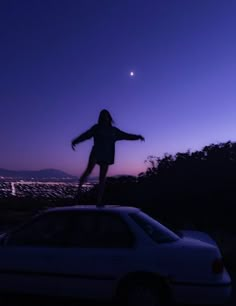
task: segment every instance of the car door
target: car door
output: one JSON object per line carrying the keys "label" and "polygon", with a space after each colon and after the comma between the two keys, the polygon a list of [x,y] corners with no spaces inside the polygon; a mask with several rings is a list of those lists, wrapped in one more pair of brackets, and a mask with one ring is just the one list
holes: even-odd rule
{"label": "car door", "polygon": [[66,278],[64,274],[67,256],[67,240],[70,227],[71,213],[53,212],[47,213],[35,218],[30,222],[14,231],[5,237],[5,242],[0,245],[0,289],[10,291],[37,293],[47,293],[52,294],[57,293],[66,281]]}
{"label": "car door", "polygon": [[132,269],[132,262],[135,255],[135,239],[128,226],[119,214],[103,211],[86,211],[74,215],[72,231],[70,238],[69,244],[72,249],[76,249],[77,259],[77,265],[73,267],[77,272],[78,277],[77,281],[83,295],[95,298],[108,298],[112,297],[117,279],[124,274],[130,269]]}

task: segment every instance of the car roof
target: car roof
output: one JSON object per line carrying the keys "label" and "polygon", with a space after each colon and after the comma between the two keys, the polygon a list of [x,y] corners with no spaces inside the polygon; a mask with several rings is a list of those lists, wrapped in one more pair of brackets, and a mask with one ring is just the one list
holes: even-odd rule
{"label": "car roof", "polygon": [[140,211],[140,209],[136,207],[125,206],[113,205],[105,205],[101,207],[97,207],[96,205],[75,205],[71,206],[66,206],[50,208],[46,210],[47,212],[62,211],[99,211],[112,212],[116,211],[123,213],[132,213]]}

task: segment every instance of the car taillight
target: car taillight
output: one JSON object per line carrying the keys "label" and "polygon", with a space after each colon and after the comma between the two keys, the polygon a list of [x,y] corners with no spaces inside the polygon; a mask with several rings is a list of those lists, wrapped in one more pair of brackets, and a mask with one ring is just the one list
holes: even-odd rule
{"label": "car taillight", "polygon": [[224,264],[222,259],[220,257],[219,259],[215,259],[212,264],[212,271],[214,274],[218,274],[223,273],[224,269]]}

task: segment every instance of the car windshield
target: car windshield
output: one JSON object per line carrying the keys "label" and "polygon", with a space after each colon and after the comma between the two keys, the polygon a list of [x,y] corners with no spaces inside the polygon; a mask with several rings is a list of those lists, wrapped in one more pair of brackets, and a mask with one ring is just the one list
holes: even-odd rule
{"label": "car windshield", "polygon": [[179,238],[179,236],[160,223],[156,220],[144,213],[140,211],[135,213],[130,213],[130,217],[140,226],[151,239],[158,243],[167,243],[177,241]]}

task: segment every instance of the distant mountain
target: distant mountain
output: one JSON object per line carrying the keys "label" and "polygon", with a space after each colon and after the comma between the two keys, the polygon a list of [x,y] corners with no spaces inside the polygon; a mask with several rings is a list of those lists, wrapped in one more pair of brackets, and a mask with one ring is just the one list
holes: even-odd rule
{"label": "distant mountain", "polygon": [[35,171],[24,170],[22,171],[9,170],[1,168],[0,169],[0,177],[6,178],[10,179],[10,178],[14,179],[31,180],[67,180],[76,180],[79,178],[78,177],[68,174],[60,170],[54,169],[46,169]]}

